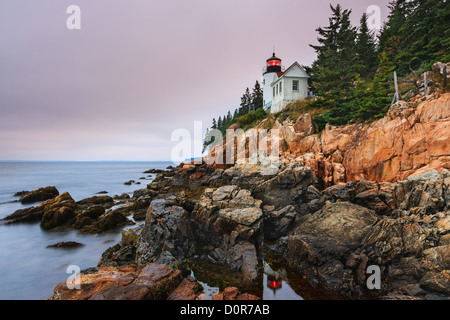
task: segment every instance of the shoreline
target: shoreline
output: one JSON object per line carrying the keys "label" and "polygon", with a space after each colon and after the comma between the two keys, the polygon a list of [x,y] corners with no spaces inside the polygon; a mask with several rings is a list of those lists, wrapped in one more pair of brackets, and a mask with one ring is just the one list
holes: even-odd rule
{"label": "shoreline", "polygon": [[[284,269],[288,268],[300,273],[311,286],[324,289],[326,299],[418,299],[447,299],[449,294],[439,289],[441,269],[446,267],[436,257],[443,256],[448,248],[446,230],[450,216],[445,210],[447,202],[433,205],[428,201],[422,214],[417,212],[413,204],[402,199],[409,199],[416,190],[423,190],[422,198],[439,197],[448,189],[439,187],[449,180],[450,172],[431,170],[397,183],[381,183],[359,180],[326,188],[320,186],[312,170],[301,163],[284,164],[274,176],[261,176],[259,166],[240,166],[214,170],[202,163],[177,166],[179,167],[159,173],[146,189],[155,192],[145,216],[144,224],[123,234],[121,243],[105,252],[96,271],[106,277],[134,265],[130,283],[124,285],[115,283],[104,292],[82,291],[85,297],[94,299],[100,294],[109,295],[119,288],[116,297],[126,299],[137,297],[120,295],[123,290],[129,292],[146,268],[169,268],[168,275],[180,270],[182,276],[177,278],[177,285],[159,293],[158,299],[166,299],[178,290],[188,291],[191,299],[202,299],[202,294],[193,289],[198,283],[187,271],[192,271],[185,263],[194,257],[208,263],[206,269],[217,264],[231,271],[235,281],[223,281],[224,272],[218,272],[216,281],[231,285],[219,287],[222,293],[228,290],[234,291],[234,298],[262,298],[261,292],[249,290],[254,283],[261,283],[265,273],[260,270],[267,252],[276,252]],[[367,289],[365,269],[372,265],[380,265],[383,271],[384,286],[379,291]],[[73,293],[63,290],[60,283],[52,298],[74,298]],[[397,278],[396,273],[411,272],[409,264],[422,265],[420,273]],[[400,250],[392,251],[391,241],[398,241],[397,228],[403,229]],[[148,295],[139,296],[140,299],[155,299],[153,288],[146,288]],[[306,291],[301,293],[308,298],[319,298]],[[434,265],[433,269],[426,269],[430,265]],[[436,230],[442,224],[444,229]]]}

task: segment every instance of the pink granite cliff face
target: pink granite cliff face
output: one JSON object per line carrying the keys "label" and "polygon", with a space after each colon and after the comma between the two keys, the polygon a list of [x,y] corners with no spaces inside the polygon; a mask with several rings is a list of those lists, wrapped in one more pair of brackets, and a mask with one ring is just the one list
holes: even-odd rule
{"label": "pink granite cliff face", "polygon": [[[314,125],[310,114],[304,114],[295,121],[288,119],[282,123],[274,122],[272,129],[280,129],[280,153],[282,162],[303,162],[308,166],[312,167],[317,177],[327,185],[363,179],[381,182],[394,182],[403,180],[411,175],[423,172],[429,169],[435,169],[439,171],[445,168],[450,169],[450,94],[446,93],[437,98],[430,98],[417,105],[400,101],[391,108],[385,117],[369,124],[354,124],[334,127],[329,125],[321,133],[315,133]],[[222,145],[214,148],[212,154],[224,152]]]}

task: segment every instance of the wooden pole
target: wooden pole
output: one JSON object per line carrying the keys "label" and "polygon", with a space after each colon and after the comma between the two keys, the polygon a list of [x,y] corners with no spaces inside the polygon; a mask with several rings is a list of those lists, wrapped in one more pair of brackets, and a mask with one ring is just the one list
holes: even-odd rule
{"label": "wooden pole", "polygon": [[427,77],[428,71],[424,73],[424,88],[425,92],[424,93],[426,99],[428,95],[428,82]]}
{"label": "wooden pole", "polygon": [[444,82],[443,83],[444,88],[446,87],[447,83],[447,67],[445,64],[443,71]]}
{"label": "wooden pole", "polygon": [[399,100],[398,84],[397,81],[397,74],[395,70],[394,72],[394,77],[395,93],[395,102],[398,102]]}

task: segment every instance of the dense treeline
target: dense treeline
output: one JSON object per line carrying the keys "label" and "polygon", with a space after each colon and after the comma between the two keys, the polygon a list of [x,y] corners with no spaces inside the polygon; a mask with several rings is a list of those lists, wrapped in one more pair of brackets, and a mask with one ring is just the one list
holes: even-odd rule
{"label": "dense treeline", "polygon": [[[369,121],[383,117],[388,110],[393,100],[394,93],[393,74],[395,70],[399,76],[406,76],[410,73],[419,74],[430,68],[434,62],[450,62],[450,3],[444,0],[395,0],[389,3],[390,14],[377,36],[369,28],[367,15],[363,13],[358,26],[352,26],[350,18],[352,11],[339,5],[330,5],[331,15],[328,26],[318,28],[318,44],[310,46],[316,51],[317,57],[312,66],[305,68],[310,75],[310,89],[316,94],[316,99],[311,103],[311,107],[328,111],[313,118],[319,128],[324,128],[325,124],[340,125],[354,122]],[[213,119],[212,129],[218,129],[223,135],[230,125],[237,122],[241,125],[248,125],[267,116],[262,108],[262,89],[257,81],[252,93],[247,89],[241,99],[240,108],[236,109],[232,116],[230,112],[217,120]],[[208,130],[204,140],[204,149],[214,141]]]}
{"label": "dense treeline", "polygon": [[318,53],[311,69],[312,86],[318,98],[313,104],[322,107],[327,107],[329,111],[314,119],[321,127],[327,123],[339,125],[355,121],[364,121],[373,120],[384,116],[393,100],[393,72],[403,75],[416,71],[426,70],[437,61],[450,61],[450,6],[448,2],[440,0],[396,0],[389,4],[390,13],[377,38],[368,28],[366,13],[362,16],[358,27],[352,26],[350,22],[351,10],[343,9],[341,5],[330,6],[332,12],[328,26],[317,28],[319,45],[310,45]]}

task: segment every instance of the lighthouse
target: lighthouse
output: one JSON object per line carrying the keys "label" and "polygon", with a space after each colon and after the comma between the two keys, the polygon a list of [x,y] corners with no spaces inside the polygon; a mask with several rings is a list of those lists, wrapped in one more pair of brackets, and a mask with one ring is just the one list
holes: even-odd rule
{"label": "lighthouse", "polygon": [[283,68],[281,64],[282,60],[276,56],[274,51],[273,56],[266,60],[266,65],[263,70],[263,78],[262,82],[263,86],[263,105],[266,110],[270,108],[272,103],[272,97],[273,99],[271,84],[276,79],[277,73],[281,74]]}
{"label": "lighthouse", "polygon": [[286,71],[282,64],[282,60],[276,56],[274,51],[273,56],[266,60],[266,65],[263,70],[263,78],[262,82],[263,86],[263,102],[264,110],[274,113],[278,112],[285,108],[288,104],[308,97],[308,79],[309,77],[304,68],[297,62],[294,62]]}

